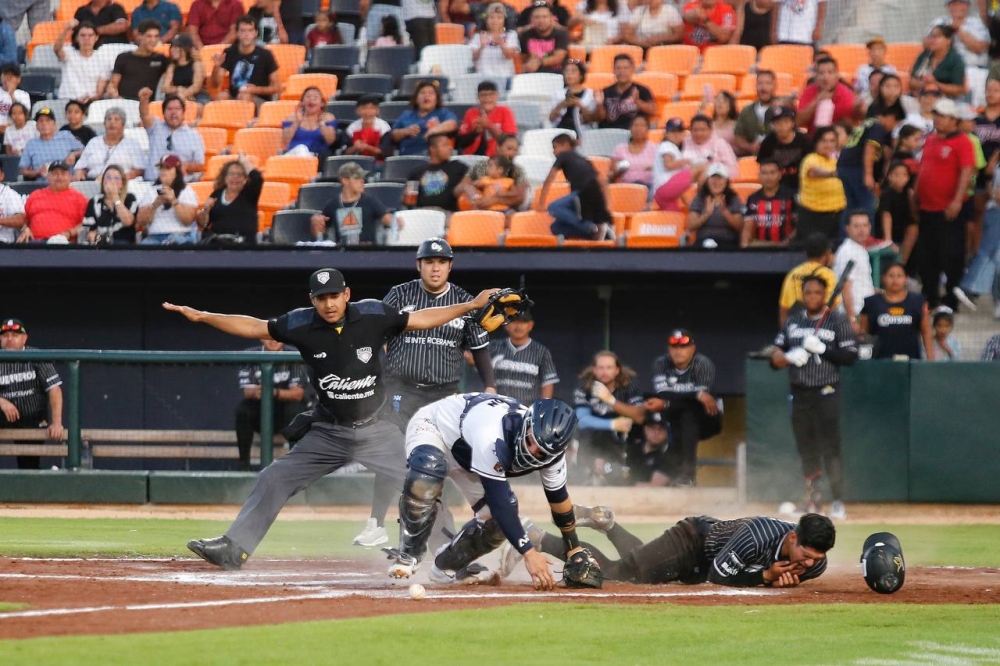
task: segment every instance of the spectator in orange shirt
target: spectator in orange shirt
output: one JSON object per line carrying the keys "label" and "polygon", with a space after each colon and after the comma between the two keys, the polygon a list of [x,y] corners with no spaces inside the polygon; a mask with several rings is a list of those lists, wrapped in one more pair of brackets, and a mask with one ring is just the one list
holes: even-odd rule
{"label": "spectator in orange shirt", "polygon": [[456,146],[464,155],[484,155],[492,157],[496,152],[496,139],[503,134],[517,134],[517,127],[514,115],[509,107],[498,104],[499,93],[497,84],[491,80],[485,80],[478,84],[478,96],[479,106],[468,110],[459,127]]}
{"label": "spectator in orange shirt", "polygon": [[[17,241],[19,243],[38,241],[69,243],[78,237],[88,202],[85,196],[70,186],[69,166],[63,161],[54,161],[48,165],[48,187],[32,192],[26,201],[25,208],[27,223],[22,229]],[[51,239],[59,237],[65,238],[60,241]]]}
{"label": "spectator in orange shirt", "polygon": [[697,46],[703,53],[708,46],[723,44],[728,44],[735,31],[736,25],[736,17],[734,7],[720,0],[693,0],[683,5],[684,33],[683,44]]}
{"label": "spectator in orange shirt", "polygon": [[829,57],[820,57],[815,64],[815,81],[805,87],[800,97],[797,112],[797,126],[806,127],[811,136],[818,127],[833,125],[842,120],[852,121],[855,109],[855,92],[840,80],[839,69],[835,60]]}

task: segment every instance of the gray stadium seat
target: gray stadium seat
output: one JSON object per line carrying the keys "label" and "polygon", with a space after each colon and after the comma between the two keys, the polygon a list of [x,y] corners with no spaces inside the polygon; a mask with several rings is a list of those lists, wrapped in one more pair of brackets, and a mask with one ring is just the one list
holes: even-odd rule
{"label": "gray stadium seat", "polygon": [[20,155],[0,155],[0,163],[4,176],[4,182],[16,182],[19,178],[19,169]]}
{"label": "gray stadium seat", "polygon": [[360,58],[360,50],[358,46],[350,44],[342,45],[325,45],[316,47],[313,51],[311,59],[304,71],[308,73],[332,73],[338,76],[338,80],[343,80],[358,70]]}
{"label": "gray stadium seat", "polygon": [[398,91],[392,99],[402,101],[411,99],[416,88],[417,84],[427,81],[438,82],[438,88],[441,94],[442,100],[447,99],[449,87],[449,80],[448,76],[429,74],[408,74],[403,77]]}
{"label": "gray stadium seat", "polygon": [[343,79],[337,94],[337,100],[356,100],[366,94],[379,94],[384,100],[393,90],[393,81],[391,76],[382,74],[354,74]]}
{"label": "gray stadium seat", "polygon": [[408,175],[415,169],[429,162],[428,157],[418,156],[391,156],[386,159],[382,177],[382,181],[391,181],[403,183],[407,180]]}
{"label": "gray stadium seat", "polygon": [[406,185],[396,182],[380,182],[367,184],[364,191],[371,196],[379,200],[383,206],[392,211],[399,210],[402,206],[402,195]]}
{"label": "gray stadium seat", "polygon": [[354,162],[358,164],[366,171],[370,172],[376,169],[376,162],[375,158],[371,156],[351,155],[330,156],[325,160],[322,176],[322,181],[335,182],[339,181],[339,170],[345,163]]}
{"label": "gray stadium seat", "polygon": [[415,52],[412,45],[402,45],[400,46],[377,47],[369,49],[365,65],[365,71],[370,74],[386,74],[392,76],[394,88],[398,88],[403,77],[410,72],[415,62]]}
{"label": "gray stadium seat", "polygon": [[410,102],[406,101],[398,102],[387,102],[380,105],[379,116],[391,126],[406,110],[410,108]]}
{"label": "gray stadium seat", "polygon": [[311,229],[311,216],[321,211],[313,209],[304,209],[289,211],[279,211],[274,216],[272,226],[272,242],[276,245],[293,245],[299,242],[308,242],[313,240]]}
{"label": "gray stadium seat", "polygon": [[340,183],[334,183],[324,182],[322,183],[312,183],[304,185],[299,189],[298,198],[296,209],[305,209],[322,210],[330,200],[339,197],[342,188]]}

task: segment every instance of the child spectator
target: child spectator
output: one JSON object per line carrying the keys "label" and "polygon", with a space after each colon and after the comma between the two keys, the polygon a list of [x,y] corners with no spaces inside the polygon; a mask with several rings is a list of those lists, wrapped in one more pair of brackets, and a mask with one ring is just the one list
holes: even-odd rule
{"label": "child spectator", "polygon": [[679,118],[671,118],[664,124],[665,136],[657,151],[653,164],[653,185],[654,199],[660,209],[666,211],[679,211],[681,198],[692,183],[699,179],[707,167],[707,163],[694,164],[694,160],[682,156],[681,148],[686,134],[683,120]]}
{"label": "child spectator", "polygon": [[870,39],[866,45],[868,53],[868,63],[860,66],[856,72],[855,81],[855,90],[859,96],[871,93],[870,82],[870,76],[875,69],[885,73],[897,74],[897,70],[893,65],[886,62],[887,47],[884,40],[880,35]]}
{"label": "child spectator", "polygon": [[900,127],[896,147],[892,160],[901,162],[906,165],[910,173],[909,186],[913,188],[919,164],[917,156],[921,149],[924,137],[923,130],[916,126],[907,124]]}
{"label": "child spectator", "polygon": [[69,100],[65,107],[65,116],[67,123],[59,129],[62,131],[67,131],[75,137],[85,146],[97,135],[94,129],[88,125],[83,124],[86,119],[86,112],[82,104],[76,100]]}
{"label": "child spectator", "polygon": [[[28,108],[19,102],[12,105],[9,113],[12,124],[8,125],[3,135],[3,141],[4,153],[10,155],[21,155],[28,141],[39,136],[34,121],[28,121]],[[10,176],[16,179],[16,173]]]}
{"label": "child spectator", "polygon": [[327,45],[335,45],[342,44],[341,35],[337,26],[335,12],[319,12],[315,18],[315,27],[310,31],[306,37],[307,46],[310,51],[318,46]]}
{"label": "child spectator", "polygon": [[391,132],[391,126],[378,116],[381,96],[370,94],[361,96],[356,104],[356,111],[358,118],[349,125],[346,130],[347,139],[350,145],[346,149],[345,154],[352,155],[363,155],[375,157],[379,163],[384,161],[385,155],[380,145],[384,136]]}
{"label": "child spectator", "polygon": [[[498,195],[509,194],[514,184],[514,179],[508,176],[512,163],[508,158],[500,155],[495,155],[487,161],[486,175],[473,183],[469,197],[473,202],[482,197],[494,198]],[[490,210],[504,212],[511,210],[507,205],[499,202],[486,207]]]}
{"label": "child spectator", "polygon": [[372,45],[376,47],[387,46],[395,46],[404,44],[404,41],[398,20],[394,15],[386,15],[381,20],[381,35],[376,39]]}
{"label": "child spectator", "polygon": [[4,127],[10,124],[9,111],[14,102],[19,102],[29,109],[31,105],[30,96],[26,91],[19,89],[21,74],[19,66],[15,63],[5,63],[0,71],[0,134]]}
{"label": "child spectator", "polygon": [[281,18],[279,7],[275,6],[274,0],[255,0],[254,5],[247,10],[247,15],[251,16],[256,22],[258,31],[258,43],[262,46],[280,43],[285,45],[289,42],[288,35]]}
{"label": "child spectator", "polygon": [[[612,218],[607,208],[607,180],[597,172],[588,160],[575,150],[574,138],[562,132],[552,139],[553,152],[556,159],[542,187],[537,208],[539,212],[546,210],[545,204],[550,187],[558,172],[562,171],[571,188],[571,193],[548,204],[548,212],[555,220],[550,227],[553,234],[571,238],[578,238],[594,240],[614,239],[614,233],[610,223]],[[576,205],[579,199],[579,213]]]}
{"label": "child spectator", "polygon": [[874,235],[879,238],[891,241],[894,249],[901,254],[900,262],[905,266],[908,261],[917,237],[918,230],[914,202],[914,193],[910,170],[904,162],[895,161],[889,166],[883,186],[876,218],[877,222],[874,228]]}
{"label": "child spectator", "polygon": [[953,332],[954,322],[953,311],[945,306],[941,306],[934,311],[932,320],[933,332],[932,344],[934,351],[932,360],[939,362],[952,362],[961,360],[961,343]]}

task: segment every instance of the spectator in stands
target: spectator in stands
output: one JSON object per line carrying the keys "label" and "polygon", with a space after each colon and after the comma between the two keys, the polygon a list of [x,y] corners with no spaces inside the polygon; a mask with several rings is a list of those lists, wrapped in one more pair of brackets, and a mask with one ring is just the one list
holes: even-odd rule
{"label": "spectator in stands", "polygon": [[855,75],[854,88],[857,95],[862,96],[869,93],[875,98],[875,91],[869,90],[869,78],[874,70],[880,71],[884,74],[896,74],[897,70],[894,65],[886,62],[887,46],[885,40],[879,35],[868,40],[866,47],[868,54],[868,63],[859,66]]}
{"label": "spectator in stands", "polygon": [[467,166],[461,162],[451,160],[452,148],[449,138],[440,132],[427,138],[427,142],[430,159],[428,163],[417,168],[407,176],[408,183],[417,183],[417,195],[414,207],[419,208],[431,207],[443,210],[449,213],[459,211],[457,198],[460,192],[460,186],[468,170]]}
{"label": "spectator in stands", "polygon": [[822,38],[823,25],[827,11],[827,0],[779,0],[776,4],[777,15],[774,24],[774,42],[782,44],[801,44],[813,46],[819,43]]}
{"label": "spectator in stands", "polygon": [[905,269],[900,265],[889,261],[882,268],[882,291],[866,298],[860,312],[860,330],[878,338],[873,355],[875,359],[918,359],[934,360],[931,329],[928,308],[925,298],[921,295],[907,290]]}
{"label": "spectator in stands", "polygon": [[194,42],[196,48],[200,49],[204,46],[218,44],[231,44],[236,41],[237,21],[245,12],[242,2],[238,0],[194,0],[188,15],[187,31]]}
{"label": "spectator in stands", "polygon": [[594,93],[591,89],[584,86],[587,71],[584,63],[574,59],[566,60],[562,72],[565,88],[555,93],[552,108],[549,114],[549,120],[555,128],[565,129],[573,131],[579,139],[584,132],[592,126],[591,119],[595,117],[597,106]]}
{"label": "spectator in stands", "polygon": [[751,46],[759,50],[765,46],[773,45],[772,26],[777,9],[775,0],[740,0],[735,8],[736,16],[736,29],[735,34],[738,38],[738,44]]}
{"label": "spectator in stands", "polygon": [[[0,428],[29,429],[47,428],[46,435],[50,440],[61,441],[66,433],[62,425],[62,410],[63,398],[61,388],[61,379],[50,362],[11,362],[3,362],[0,380]],[[4,319],[0,325],[0,348],[6,351],[19,351],[27,349],[28,334],[24,323],[18,319]],[[40,456],[17,456],[18,469],[40,469]]]}
{"label": "spectator in stands", "polygon": [[88,23],[94,26],[98,37],[97,46],[115,43],[127,44],[129,24],[126,10],[119,4],[110,0],[90,0],[90,2],[78,8],[72,17],[81,24]]}
{"label": "spectator in stands", "polygon": [[867,107],[866,117],[871,118],[877,117],[881,109],[887,109],[899,105],[907,116],[911,114],[919,113],[919,102],[909,95],[904,95],[902,83],[897,74],[883,74],[878,84],[876,93]]}
{"label": "spectator in stands", "polygon": [[30,109],[31,101],[29,94],[25,91],[19,89],[21,77],[20,67],[14,62],[4,63],[0,69],[0,135],[5,127],[11,123],[9,115],[10,109],[13,103],[18,102]]}
{"label": "spectator in stands", "polygon": [[876,118],[868,118],[855,127],[837,160],[837,170],[844,187],[848,210],[862,209],[868,213],[870,222],[874,224],[877,201],[876,184],[882,181],[886,164],[885,156],[892,153],[892,135],[898,123],[903,120],[905,114],[900,104],[880,109]]}
{"label": "spectator in stands", "polygon": [[664,139],[658,148],[653,166],[653,185],[654,199],[660,209],[667,211],[679,211],[683,196],[692,183],[700,180],[708,165],[707,161],[695,163],[693,158],[684,157],[681,150],[686,136],[686,131],[683,121],[679,118],[671,118],[666,122]]}
{"label": "spectator in stands", "polygon": [[771,110],[771,130],[760,144],[757,157],[759,163],[765,160],[772,159],[778,163],[782,170],[782,183],[797,195],[799,191],[799,167],[802,160],[811,148],[811,143],[805,133],[796,128],[796,112],[788,106],[774,106]]}
{"label": "spectator in stands", "polygon": [[[198,227],[194,224],[198,206],[198,199],[193,189],[185,184],[182,161],[175,155],[167,154],[160,160],[158,179],[154,182],[155,187],[147,191],[139,201],[140,207],[136,219],[138,230],[146,234],[140,243],[156,245],[197,243],[198,239]],[[256,213],[253,218],[256,225]]]}
{"label": "spectator in stands", "polygon": [[1000,361],[1000,334],[997,334],[989,339],[986,343],[980,360],[985,362],[996,361]]}
{"label": "spectator in stands", "polygon": [[[12,104],[9,114],[12,123],[6,127],[3,136],[3,152],[8,155],[19,155],[23,153],[24,149],[29,141],[39,136],[35,122],[28,120],[29,109],[19,102]],[[15,173],[11,176],[16,178]]]}
{"label": "spectator in stands", "polygon": [[96,133],[94,129],[88,125],[84,124],[86,117],[86,112],[82,104],[75,100],[71,100],[66,103],[64,111],[67,123],[59,130],[68,132],[78,139],[84,146],[91,140],[96,137]]}
{"label": "spectator in stands", "polygon": [[710,46],[730,43],[736,28],[736,19],[735,12],[732,6],[721,0],[692,0],[684,4],[682,14],[685,24],[684,44],[696,46],[703,52]]}
{"label": "spectator in stands", "polygon": [[542,186],[538,201],[538,211],[542,212],[548,199],[548,192],[558,172],[562,171],[570,186],[571,193],[548,204],[547,211],[554,219],[550,227],[553,234],[569,238],[580,238],[590,240],[614,239],[612,219],[607,207],[607,183],[604,174],[597,172],[589,161],[575,150],[575,143],[571,136],[561,132],[552,139],[553,151],[556,159]]}
{"label": "spectator in stands", "polygon": [[16,31],[4,17],[0,12],[0,64],[4,64],[11,63],[15,64],[19,61],[18,54],[18,47],[16,35]]}
{"label": "spectator in stands", "polygon": [[[911,170],[904,161],[894,161],[888,168],[886,178],[882,186],[874,233],[876,237],[892,242],[892,250],[899,252],[902,265],[907,267],[917,236],[917,224],[914,193],[911,181]],[[898,152],[895,157],[900,157]]]}
{"label": "spectator in stands", "polygon": [[338,174],[342,189],[340,195],[330,200],[324,207],[321,213],[314,214],[311,219],[312,234],[318,240],[333,240],[339,247],[365,245],[369,246],[380,245],[385,234],[392,224],[392,214],[384,207],[380,201],[364,192],[366,172],[357,162],[349,162],[340,166]]}
{"label": "spectator in stands", "polygon": [[628,129],[632,120],[638,115],[655,116],[657,111],[656,102],[651,92],[646,86],[634,82],[635,63],[628,54],[619,54],[614,57],[614,74],[616,79],[615,83],[595,93],[595,108],[594,119],[599,121],[599,128],[609,128]]}
{"label": "spectator in stands", "polygon": [[400,5],[402,12],[402,17],[418,60],[424,47],[436,43],[435,23],[437,18],[434,3],[421,0],[400,0]]}
{"label": "spectator in stands", "polygon": [[463,192],[475,209],[502,212],[509,216],[517,211],[497,198],[509,194],[513,190],[514,180],[509,174],[514,164],[509,159],[501,155],[495,155],[486,160],[486,169],[484,175],[477,180],[468,180],[469,184],[467,188],[463,183]]}
{"label": "spectator in stands", "polygon": [[853,90],[840,80],[838,65],[834,59],[827,57],[820,57],[815,64],[816,75],[815,82],[805,87],[799,99],[797,124],[808,128],[809,135],[813,135],[818,127],[832,125],[844,119],[850,120],[854,117],[856,100]]}
{"label": "spectator in stands", "polygon": [[499,104],[499,92],[497,84],[491,80],[486,80],[479,83],[477,88],[479,106],[471,108],[467,111],[458,129],[456,147],[465,155],[484,155],[492,157],[496,152],[497,138],[505,134],[517,134],[517,127],[514,115],[509,107]]}
{"label": "spectator in stands", "polygon": [[560,73],[568,53],[569,39],[567,30],[556,25],[551,6],[542,0],[536,0],[531,9],[531,26],[519,36],[523,73],[547,72]]}
{"label": "spectator in stands", "polygon": [[135,44],[140,44],[142,31],[138,27],[147,19],[156,21],[160,33],[160,37],[163,43],[170,43],[178,34],[182,28],[183,18],[180,10],[177,5],[167,0],[144,0],[132,12],[131,19],[130,38]]}
{"label": "spectator in stands", "polygon": [[968,92],[965,63],[958,51],[954,47],[955,29],[949,25],[939,25],[931,28],[925,41],[927,47],[916,60],[911,71],[910,87],[912,91],[918,91],[927,86],[936,84],[945,96],[953,98],[960,97]]}
{"label": "spectator in stands", "polygon": [[254,5],[247,10],[247,15],[252,17],[255,21],[258,33],[257,41],[260,46],[265,46],[269,44],[288,44],[289,38],[281,18],[281,13],[275,5],[275,0],[254,0]]}
{"label": "spectator in stands", "polygon": [[249,16],[242,16],[236,23],[237,42],[228,47],[223,53],[218,53],[213,56],[214,68],[211,75],[211,82],[214,87],[221,86],[223,73],[228,74],[230,79],[228,90],[220,90],[218,99],[235,99],[254,102],[257,106],[279,94],[282,86],[276,61],[271,52],[257,44],[257,29],[255,20]]}
{"label": "spectator in stands", "polygon": [[308,87],[302,94],[295,111],[282,122],[282,143],[284,152],[292,151],[301,146],[310,153],[316,155],[319,159],[320,169],[331,152],[331,147],[337,139],[337,122],[333,114],[326,110],[322,92],[317,87]]}
{"label": "spectator in stands", "polygon": [[515,75],[515,61],[520,57],[520,41],[516,31],[506,29],[506,5],[495,1],[487,7],[485,18],[485,29],[475,33],[469,42],[477,72],[487,76],[508,80]]}
{"label": "spectator in stands", "polygon": [[112,107],[106,111],[104,119],[105,135],[96,137],[89,142],[75,165],[74,180],[96,180],[102,175],[107,166],[115,164],[122,168],[128,179],[142,177],[145,171],[146,156],[140,144],[134,139],[124,135],[126,120],[125,111],[118,107]]}
{"label": "spectator in stands", "polygon": [[[235,419],[240,471],[251,471],[251,454],[254,434],[260,430],[261,414],[261,405],[262,373],[259,365],[247,365],[240,368],[238,379],[243,398],[237,407]],[[273,431],[278,432],[290,423],[296,414],[301,411],[307,377],[301,365],[294,363],[279,363],[273,365]],[[269,339],[262,339],[260,344],[245,350],[260,352],[280,352],[285,350],[284,343]]]}
{"label": "spectator in stands", "polygon": [[703,114],[707,114],[709,103],[712,108],[712,116],[715,135],[723,139],[735,149],[735,129],[739,116],[735,96],[729,91],[721,90],[712,98],[703,102],[703,108],[698,111]]}
{"label": "spectator in stands", "polygon": [[640,441],[627,443],[626,463],[629,469],[629,479],[637,486],[666,487],[671,481],[667,470],[666,455],[669,447],[668,432],[665,420],[661,413],[654,411],[648,411],[643,426],[643,435]]}
{"label": "spectator in stands", "polygon": [[721,163],[716,162],[709,165],[706,172],[706,178],[691,203],[688,218],[688,229],[696,232],[696,242],[700,247],[711,248],[735,249],[739,247],[743,231],[745,204],[731,187],[727,167]]}
{"label": "spectator in stands", "polygon": [[988,62],[988,52],[991,40],[989,30],[978,13],[970,10],[970,0],[946,0],[947,14],[939,17],[933,21],[928,31],[936,26],[950,26],[955,32],[955,40],[953,46],[958,55],[962,57],[966,67],[986,69]]}
{"label": "spectator in stands", "polygon": [[385,157],[381,144],[385,136],[392,132],[391,126],[378,116],[381,95],[370,94],[361,96],[356,103],[356,113],[358,118],[349,125],[345,131],[348,144],[344,154],[351,155],[361,155],[375,157],[379,163],[383,162]]}
{"label": "spectator in stands", "polygon": [[47,173],[48,187],[34,191],[29,195],[25,203],[26,225],[21,229],[17,242],[24,243],[33,241],[63,244],[69,243],[79,236],[88,201],[81,193],[70,187],[69,165],[57,159],[49,164]]}
{"label": "spectator in stands", "polygon": [[204,87],[206,76],[204,65],[200,57],[196,57],[194,50],[194,43],[189,34],[183,33],[174,38],[170,47],[170,56],[164,76],[162,86],[162,92],[166,95],[175,95],[188,102],[196,102],[204,104],[212,100]]}
{"label": "spectator in stands", "polygon": [[24,213],[23,197],[18,193],[5,184],[6,177],[3,168],[3,162],[0,162],[0,244],[13,244],[17,239],[21,228],[25,226],[26,220]]}
{"label": "spectator in stands", "polygon": [[87,244],[106,246],[128,246],[136,244],[136,217],[139,207],[136,197],[128,191],[128,185],[126,175],[123,169],[113,163],[105,169],[101,178],[101,191],[88,202],[83,221],[83,228]]}
{"label": "spectator in stands", "polygon": [[516,24],[518,33],[522,34],[533,26],[533,16],[535,8],[544,5],[548,6],[551,13],[556,24],[564,28],[568,25],[570,18],[569,12],[556,0],[534,0],[518,14]]}
{"label": "spectator in stands", "polygon": [[[497,155],[507,158],[510,162],[510,166],[505,176],[513,180],[513,184],[509,191],[491,196],[484,196],[472,203],[475,209],[486,209],[493,205],[502,204],[507,208],[519,210],[523,208],[526,202],[529,187],[527,177],[523,169],[513,161],[519,151],[519,142],[516,134],[506,134],[497,139]],[[462,184],[462,190],[486,176],[486,163],[480,162],[470,169]]]}
{"label": "spectator in stands", "polygon": [[[62,77],[58,93],[59,98],[76,100],[87,106],[92,101],[104,98],[105,89],[111,76],[110,67],[106,60],[96,54],[97,32],[91,23],[79,24],[74,19],[69,21],[64,29],[56,39],[53,45],[55,54],[62,65]],[[65,47],[65,39],[77,27],[73,46]]]}
{"label": "spectator in stands", "polygon": [[616,353],[609,351],[600,351],[595,356],[592,364],[582,371],[573,398],[579,422],[577,434],[580,444],[576,466],[584,476],[582,482],[603,486],[620,474],[625,455],[625,439],[632,429],[633,424],[644,422],[646,413],[635,372],[622,364]]}
{"label": "spectator in stands", "polygon": [[106,97],[138,100],[138,94],[144,87],[156,91],[169,63],[167,57],[154,51],[159,42],[160,34],[157,22],[151,18],[140,23],[136,31],[139,39],[139,44],[137,50],[120,53],[116,58],[110,81],[106,91]]}
{"label": "spectator in stands", "polygon": [[621,23],[621,41],[627,44],[638,45],[645,49],[660,45],[675,44],[681,41],[684,31],[684,22],[678,10],[672,3],[668,4],[665,0],[644,0],[637,5],[628,18]]}
{"label": "spectator in stands", "polygon": [[[918,128],[925,135],[929,134],[934,131],[933,108],[943,95],[940,86],[936,83],[928,85],[921,89],[918,98],[918,110],[914,113],[909,113],[903,123],[904,126],[908,125]],[[918,155],[922,148],[918,148]]]}
{"label": "spectator in stands", "polygon": [[159,176],[159,167],[161,159],[169,153],[175,155],[181,160],[187,181],[197,180],[204,170],[205,160],[205,147],[201,135],[184,122],[186,103],[182,98],[174,94],[167,94],[162,103],[163,120],[156,118],[150,111],[150,101],[153,91],[147,88],[139,91],[140,104],[139,108],[141,124],[145,129],[149,138],[148,158],[144,165],[146,180],[152,182]]}
{"label": "spectator in stands", "polygon": [[337,45],[342,44],[342,38],[338,27],[336,24],[336,14],[332,11],[319,11],[315,17],[315,26],[305,37],[305,44],[310,51],[319,46],[328,45]]}
{"label": "spectator in stands", "polygon": [[303,0],[277,0],[278,7],[281,21],[288,35],[288,43],[299,45],[304,45],[304,31],[306,26],[304,20],[306,14],[312,15],[318,12],[320,8],[318,5],[313,8],[307,9]]}
{"label": "spectator in stands", "polygon": [[833,127],[822,127],[816,131],[814,150],[803,159],[800,168],[800,180],[798,226],[800,238],[805,238],[814,233],[822,233],[833,243],[837,243],[841,236],[840,219],[847,204],[844,186],[837,172],[837,134]]}
{"label": "spectator in stands", "polygon": [[940,362],[953,362],[962,360],[962,348],[960,340],[954,333],[954,313],[948,308],[942,305],[932,313],[932,327],[933,335],[932,339],[933,355],[933,361]]}
{"label": "spectator in stands", "polygon": [[746,202],[741,248],[763,246],[787,247],[796,232],[796,206],[794,195],[781,181],[781,168],[774,159],[766,159],[759,164],[759,180],[762,188],[750,194]]}
{"label": "spectator in stands", "polygon": [[[626,183],[641,184],[649,188],[653,186],[653,164],[656,158],[658,147],[655,143],[649,140],[649,120],[643,115],[637,115],[631,122],[629,140],[617,146],[612,153],[612,169],[616,174],[616,180]],[[623,164],[627,164],[627,168],[622,168]]]}
{"label": "spectator in stands", "polygon": [[818,276],[827,284],[823,302],[827,303],[838,278],[830,268],[833,258],[830,242],[824,234],[816,233],[807,237],[797,233],[799,242],[805,251],[806,261],[796,266],[786,274],[782,284],[779,299],[779,326],[783,327],[789,316],[803,307],[803,279],[810,276]]}
{"label": "spectator in stands", "polygon": [[44,107],[35,112],[35,122],[39,136],[28,141],[20,159],[20,171],[25,180],[34,180],[46,177],[50,163],[59,162],[71,169],[84,150],[84,146],[69,132],[56,132],[55,114],[50,108]]}
{"label": "spectator in stands", "polygon": [[244,153],[240,153],[238,160],[229,161],[224,165],[215,179],[212,193],[197,213],[196,220],[203,242],[251,245],[257,244],[258,218],[258,205],[264,181],[263,175],[249,161]]}
{"label": "spectator in stands", "polygon": [[997,157],[994,157],[991,162],[993,173],[987,188],[987,201],[983,220],[982,235],[978,250],[971,262],[959,288],[961,293],[954,294],[964,303],[975,302],[979,295],[988,291],[992,293],[994,305],[994,317],[1000,320],[1000,253],[1000,193],[1000,169],[996,168]]}
{"label": "spectator in stands", "polygon": [[443,106],[441,93],[437,81],[424,81],[417,84],[408,110],[402,113],[393,126],[392,137],[393,143],[399,146],[398,153],[402,155],[422,155],[428,153],[430,137],[454,133],[458,128],[457,118],[452,112]]}
{"label": "spectator in stands", "polygon": [[742,156],[749,156],[756,155],[759,151],[761,143],[770,130],[770,121],[768,114],[774,102],[776,86],[776,76],[771,70],[758,70],[756,77],[756,99],[753,103],[748,105],[739,113],[733,131],[733,138],[732,145],[736,154]]}
{"label": "spectator in stands", "polygon": [[[833,270],[836,275],[845,276],[844,293],[844,309],[856,334],[860,330],[856,323],[865,299],[875,293],[871,264],[867,248],[871,235],[871,224],[868,212],[862,209],[854,209],[848,215],[846,231],[847,236],[837,249],[834,257]],[[850,261],[855,262],[849,273],[847,266]]]}
{"label": "spectator in stands", "polygon": [[381,33],[376,39],[369,43],[369,47],[396,46],[408,43],[408,35],[404,35],[399,24],[399,22],[395,15],[388,14],[382,17],[381,22]]}
{"label": "spectator in stands", "polygon": [[[959,113],[954,101],[940,98],[934,108],[935,133],[926,138],[916,186],[919,231],[914,257],[927,303],[932,309],[943,303],[954,310],[958,306],[954,291],[959,284],[964,266],[965,250],[965,226],[959,218],[975,168],[975,157],[972,144],[968,137],[959,131]],[[946,275],[946,294],[942,302],[940,294],[940,272]]]}
{"label": "spectator in stands", "polygon": [[466,35],[476,29],[476,20],[472,8],[467,0],[438,0],[438,6],[439,16],[442,23],[446,23],[461,24],[465,29]]}
{"label": "spectator in stands", "polygon": [[577,6],[576,11],[569,21],[567,28],[571,31],[580,26],[582,27],[582,42],[591,45],[617,44],[621,42],[621,23],[629,21],[629,8],[625,0],[620,3],[616,0],[582,0]]}
{"label": "spectator in stands", "polygon": [[691,160],[694,165],[703,163],[724,165],[728,173],[738,173],[738,161],[730,144],[713,131],[713,121],[706,115],[698,114],[691,119],[690,134],[683,142],[683,156]]}

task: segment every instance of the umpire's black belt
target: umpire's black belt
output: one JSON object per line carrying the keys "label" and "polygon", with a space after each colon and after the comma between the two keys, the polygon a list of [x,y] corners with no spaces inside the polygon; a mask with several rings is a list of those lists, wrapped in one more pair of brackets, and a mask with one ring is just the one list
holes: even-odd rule
{"label": "umpire's black belt", "polygon": [[320,419],[326,422],[336,425],[355,429],[364,427],[375,424],[378,420],[378,414],[377,412],[365,418],[354,421],[350,421],[336,417],[319,403],[316,408],[316,412]]}

